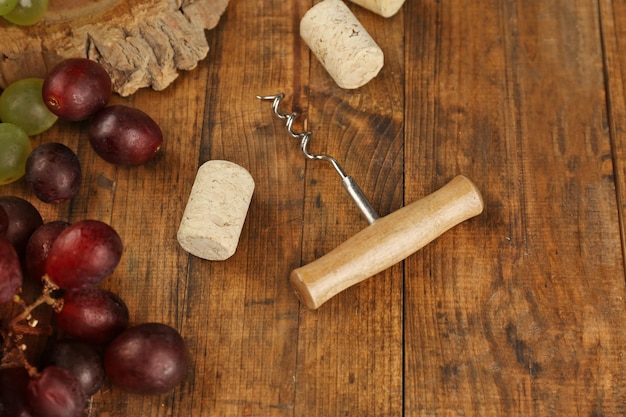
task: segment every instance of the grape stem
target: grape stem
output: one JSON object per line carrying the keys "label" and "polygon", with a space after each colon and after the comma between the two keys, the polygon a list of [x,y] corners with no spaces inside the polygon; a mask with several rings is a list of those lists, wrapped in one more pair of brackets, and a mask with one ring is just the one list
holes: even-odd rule
{"label": "grape stem", "polygon": [[37,327],[38,323],[32,320],[32,312],[38,307],[43,304],[49,305],[56,309],[60,308],[61,301],[53,296],[53,292],[59,289],[56,285],[51,282],[47,276],[42,277],[43,285],[42,294],[31,304],[27,305],[21,297],[16,296],[14,301],[22,306],[22,312],[13,318],[4,329],[0,329],[0,335],[3,341],[2,355],[0,358],[0,368],[5,367],[23,366],[31,377],[38,376],[38,369],[29,363],[25,353],[26,346],[21,341],[24,335],[52,335],[52,326]]}
{"label": "grape stem", "polygon": [[18,324],[12,325],[12,330],[16,333],[27,335],[31,335],[50,336],[53,334],[53,330],[52,326],[48,325],[41,327],[34,327],[30,325]]}
{"label": "grape stem", "polygon": [[52,296],[52,292],[59,288],[54,284],[45,276],[43,278],[44,287],[41,296],[30,305],[24,305],[22,301],[21,303],[23,306],[23,310],[20,314],[13,318],[9,324],[9,327],[13,329],[19,322],[29,320],[33,311],[38,307],[43,304],[47,304],[51,306],[55,306],[60,301]]}

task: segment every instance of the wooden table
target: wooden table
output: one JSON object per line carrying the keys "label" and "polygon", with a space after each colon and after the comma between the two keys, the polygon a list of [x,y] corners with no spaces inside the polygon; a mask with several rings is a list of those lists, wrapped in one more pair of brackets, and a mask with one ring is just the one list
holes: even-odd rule
{"label": "wooden table", "polygon": [[[142,91],[127,99],[113,99],[143,109],[159,122],[167,138],[159,159],[141,168],[116,168],[98,159],[86,140],[87,124],[60,123],[33,142],[62,141],[77,150],[86,175],[80,193],[72,202],[49,206],[37,201],[22,182],[1,188],[3,193],[25,196],[41,210],[47,220],[96,218],[113,224],[126,244],[119,268],[102,284],[127,300],[133,322],[160,321],[180,329],[193,359],[186,381],[171,393],[153,398],[128,395],[109,385],[93,398],[89,415],[101,417],[144,416],[614,416],[626,414],[624,218],[626,182],[626,3],[607,0],[442,1],[408,0],[397,15],[386,20],[351,3],[350,7],[384,51],[386,63],[378,77],[357,91],[339,89],[298,36],[299,18],[317,1],[231,1],[217,28],[207,33],[211,48],[207,59],[163,92]],[[485,213],[456,227],[402,263],[338,295],[315,312],[305,309],[295,298],[287,280],[290,270],[316,259],[367,226],[331,168],[323,162],[305,161],[296,142],[256,94],[285,93],[284,110],[297,109],[313,133],[311,149],[333,155],[358,182],[382,216],[429,194],[460,173],[470,177],[484,193]],[[204,261],[186,254],[176,243],[176,233],[198,165],[209,159],[227,159],[248,168],[257,184],[236,255],[223,262]]]}

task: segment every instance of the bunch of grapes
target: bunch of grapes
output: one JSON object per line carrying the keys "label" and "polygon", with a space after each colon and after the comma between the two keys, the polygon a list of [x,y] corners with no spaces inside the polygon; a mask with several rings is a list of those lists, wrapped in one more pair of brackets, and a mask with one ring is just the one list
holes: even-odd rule
{"label": "bunch of grapes", "polygon": [[[96,220],[82,220],[71,224],[63,221],[44,222],[37,209],[26,200],[13,196],[2,196],[0,200],[0,303],[16,302],[19,306],[19,313],[1,326],[2,349],[0,353],[0,416],[63,417],[77,417],[82,415],[89,397],[99,391],[107,378],[114,386],[132,393],[145,394],[160,394],[170,391],[183,380],[189,363],[188,353],[181,335],[172,327],[159,323],[145,323],[129,326],[129,311],[123,299],[116,294],[97,285],[114,271],[122,256],[123,246],[121,238],[111,226]],[[24,341],[27,334],[50,338],[50,346],[42,352],[36,363],[29,362]],[[26,280],[36,281],[41,293],[31,303],[27,303],[21,289]],[[52,308],[53,324],[41,325],[35,317],[35,310],[42,305]]]}
{"label": "bunch of grapes", "polygon": [[[82,220],[71,224],[64,221],[44,222],[38,210],[28,201],[16,196],[0,196],[0,304],[14,303],[18,312],[14,317],[0,322],[0,417],[76,417],[82,415],[88,398],[100,389],[105,380],[128,392],[143,394],[162,394],[182,382],[189,362],[187,351],[181,335],[172,327],[158,323],[146,323],[129,326],[129,310],[120,296],[99,286],[100,282],[114,271],[122,256],[123,244],[119,234],[109,225],[97,220]],[[71,121],[89,121],[89,142],[95,152],[106,161],[120,165],[141,165],[155,157],[163,141],[161,129],[148,115],[132,107],[108,104],[112,90],[111,78],[97,62],[75,57],[61,62],[44,79],[30,78],[11,83],[0,95],[0,185],[24,179],[38,199],[48,204],[73,199],[80,187],[82,172],[77,155],[66,144],[46,142],[31,150],[30,137],[46,131],[59,119]],[[44,337],[52,343],[34,360],[26,353],[29,337]],[[53,321],[45,325],[35,318],[40,309],[48,308]],[[30,300],[24,288],[35,286],[37,295]],[[0,14],[6,8],[7,0],[0,0]]]}
{"label": "bunch of grapes", "polygon": [[112,81],[105,69],[97,62],[83,58],[70,58],[61,62],[50,71],[45,78],[28,78],[19,80],[9,85],[0,95],[0,185],[14,182],[25,176],[35,195],[44,202],[59,202],[68,200],[75,196],[79,190],[82,177],[81,167],[77,156],[73,150],[61,143],[44,143],[32,151],[29,137],[43,133],[61,119],[69,121],[89,121],[89,142],[96,153],[108,162],[119,165],[133,166],[145,164],[156,156],[163,142],[163,135],[157,123],[143,111],[126,105],[108,105],[112,92]]}

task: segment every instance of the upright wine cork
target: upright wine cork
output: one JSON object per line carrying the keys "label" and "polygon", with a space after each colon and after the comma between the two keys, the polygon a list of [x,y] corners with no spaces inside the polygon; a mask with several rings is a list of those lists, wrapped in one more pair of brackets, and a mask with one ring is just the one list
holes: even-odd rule
{"label": "upright wine cork", "polygon": [[324,0],[307,11],[300,22],[300,35],[339,87],[346,89],[353,89],[363,86],[374,78],[382,68],[384,63],[384,55],[381,49],[342,0]]}
{"label": "upright wine cork", "polygon": [[255,186],[253,179],[247,170],[232,162],[220,160],[213,160],[203,163],[198,170],[177,234],[177,239],[182,248],[193,255],[208,260],[224,260],[232,256],[236,250]]}
{"label": "upright wine cork", "polygon": [[350,0],[350,1],[363,7],[383,17],[390,17],[397,13],[402,6],[406,0]]}

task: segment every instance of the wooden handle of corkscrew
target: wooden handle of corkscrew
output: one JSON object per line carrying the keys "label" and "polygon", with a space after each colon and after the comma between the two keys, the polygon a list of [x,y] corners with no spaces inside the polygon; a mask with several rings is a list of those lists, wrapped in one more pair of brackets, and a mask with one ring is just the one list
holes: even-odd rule
{"label": "wooden handle of corkscrew", "polygon": [[457,176],[442,188],[427,196],[386,216],[380,218],[324,256],[310,263],[292,271],[290,278],[293,288],[301,302],[311,309],[316,309],[338,293],[396,264],[423,247],[451,228],[464,221],[481,213],[484,206],[483,200],[477,187],[465,176]]}

